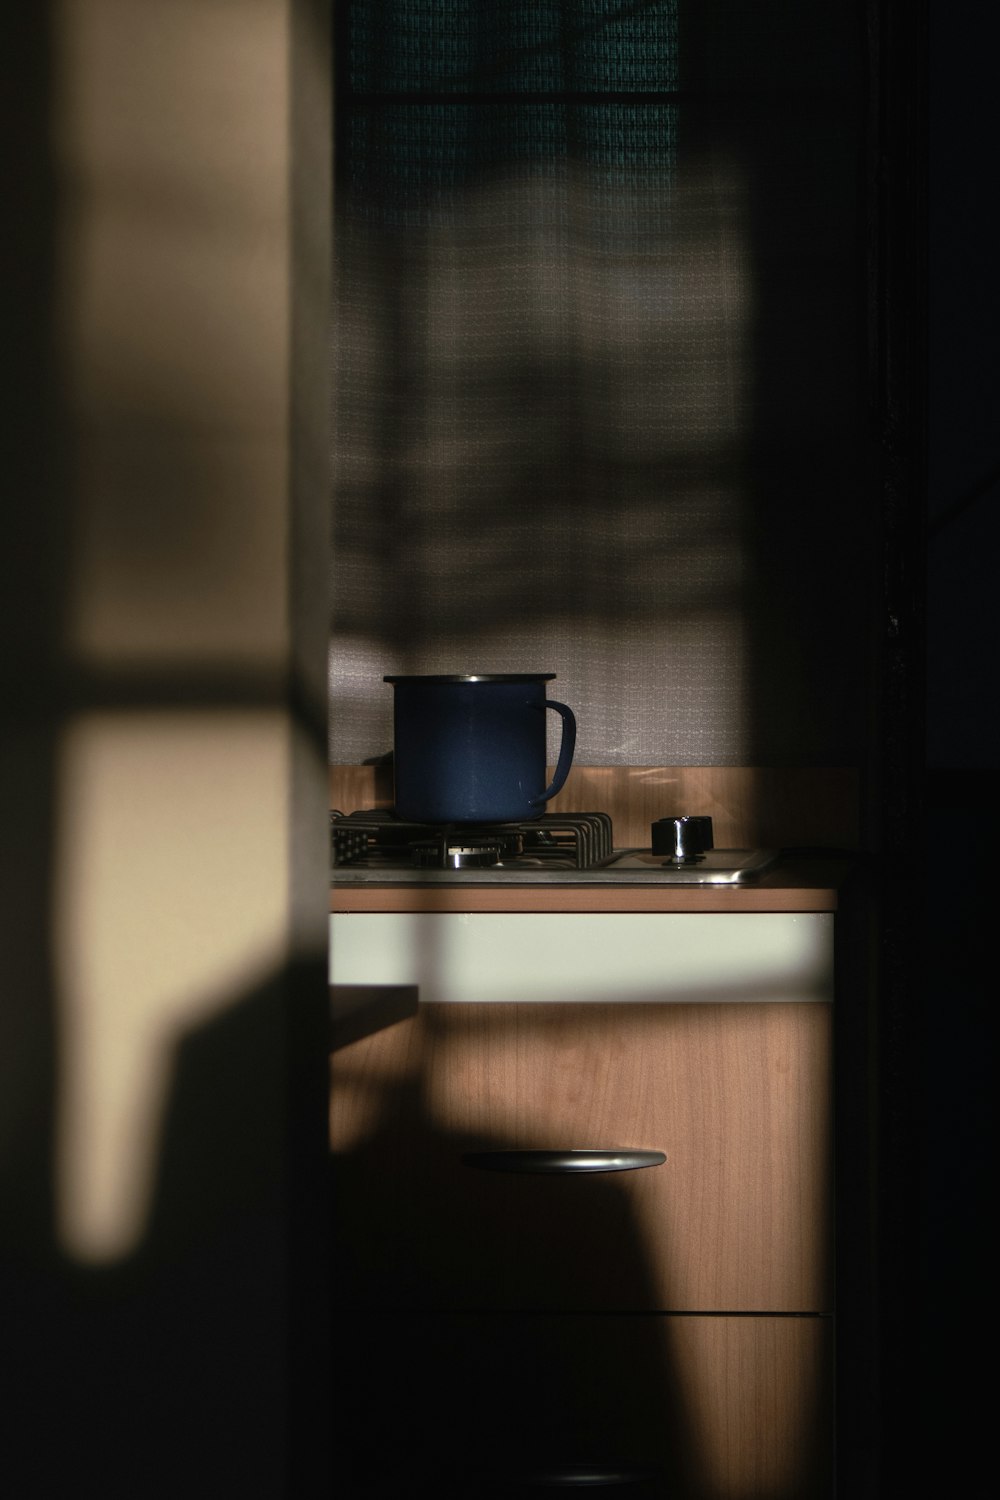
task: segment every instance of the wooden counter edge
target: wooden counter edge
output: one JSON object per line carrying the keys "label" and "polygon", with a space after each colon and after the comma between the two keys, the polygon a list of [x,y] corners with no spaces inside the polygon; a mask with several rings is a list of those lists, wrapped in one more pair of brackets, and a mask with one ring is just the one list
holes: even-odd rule
{"label": "wooden counter edge", "polygon": [[840,890],[848,868],[840,863],[820,866],[777,867],[750,884],[731,886],[638,885],[629,883],[542,885],[434,884],[330,885],[330,912],[741,912],[836,912]]}

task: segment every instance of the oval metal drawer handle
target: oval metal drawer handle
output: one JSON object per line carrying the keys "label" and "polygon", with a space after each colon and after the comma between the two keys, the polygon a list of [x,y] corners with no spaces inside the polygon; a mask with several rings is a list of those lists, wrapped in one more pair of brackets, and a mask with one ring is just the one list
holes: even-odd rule
{"label": "oval metal drawer handle", "polygon": [[613,1148],[602,1150],[591,1149],[547,1150],[528,1149],[524,1150],[509,1149],[467,1153],[463,1157],[464,1164],[480,1169],[503,1172],[543,1174],[570,1174],[592,1172],[629,1171],[660,1165],[666,1161],[665,1153],[657,1150]]}
{"label": "oval metal drawer handle", "polygon": [[562,1467],[516,1475],[514,1481],[518,1488],[578,1488],[619,1487],[648,1484],[649,1480],[656,1477],[650,1470],[608,1468],[585,1465],[581,1466]]}

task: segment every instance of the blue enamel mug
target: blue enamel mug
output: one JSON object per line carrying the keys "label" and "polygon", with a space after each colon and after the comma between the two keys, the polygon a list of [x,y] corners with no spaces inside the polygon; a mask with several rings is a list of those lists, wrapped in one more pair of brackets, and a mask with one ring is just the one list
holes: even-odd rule
{"label": "blue enamel mug", "polygon": [[[556,674],[542,674],[494,674],[384,677],[394,687],[394,813],[404,820],[423,823],[493,823],[527,821],[543,815],[547,803],[563,786],[573,759],[577,726],[570,707],[545,697],[545,686]],[[562,737],[554,778],[546,787],[546,710],[558,713],[562,720]]]}

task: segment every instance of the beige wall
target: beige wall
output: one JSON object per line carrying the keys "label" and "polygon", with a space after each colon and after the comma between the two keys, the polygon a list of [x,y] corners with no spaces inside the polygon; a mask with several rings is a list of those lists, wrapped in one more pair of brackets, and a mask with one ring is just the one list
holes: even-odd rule
{"label": "beige wall", "polygon": [[17,587],[32,685],[12,652],[14,724],[3,774],[28,875],[19,885],[24,911],[5,972],[18,1072],[4,1112],[11,1260],[28,1273],[36,1412],[76,1391],[69,1427],[105,1472],[109,1494],[158,1495],[311,1493],[290,1478],[302,1360],[321,1368],[323,1333],[299,1293],[320,1297],[325,983],[326,370],[330,120],[325,5],[268,0],[58,0],[35,39],[48,64],[24,93],[45,190],[32,205],[36,320],[24,317],[21,369],[34,351],[47,365],[18,454],[27,482],[13,498],[32,534]]}

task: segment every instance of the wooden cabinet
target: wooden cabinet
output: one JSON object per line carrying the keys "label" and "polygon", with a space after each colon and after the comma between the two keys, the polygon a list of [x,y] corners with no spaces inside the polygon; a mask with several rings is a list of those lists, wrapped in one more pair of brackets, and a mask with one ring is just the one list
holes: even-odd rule
{"label": "wooden cabinet", "polygon": [[[442,1493],[506,1493],[532,1475],[619,1473],[622,1491],[705,1500],[796,1500],[829,1495],[832,1343],[831,1190],[831,1006],[825,1002],[653,1003],[638,1004],[422,1004],[417,1017],[345,1047],[334,1056],[331,1101],[335,1324],[344,1378],[338,1400],[340,1440],[358,1496],[400,1494],[418,1479]],[[485,1151],[638,1147],[664,1152],[664,1163],[632,1171],[559,1175],[483,1170],[467,1160]]]}
{"label": "wooden cabinet", "polygon": [[[724,1312],[830,1311],[830,1006],[743,1003],[735,1005],[428,1005],[415,1021],[378,1034],[338,1055],[334,1067],[330,1128],[340,1189],[337,1242],[346,1273],[335,1278],[354,1307],[681,1310]],[[664,1164],[626,1172],[551,1176],[481,1170],[466,1164],[468,1155],[500,1149],[646,1147],[666,1154]]]}
{"label": "wooden cabinet", "polygon": [[587,1475],[621,1475],[608,1491],[684,1500],[818,1500],[831,1494],[830,1412],[833,1328],[828,1318],[726,1315],[510,1314],[486,1311],[477,1313],[342,1313],[338,1320],[337,1466],[344,1496],[387,1497],[423,1492],[453,1496],[517,1494]]}

